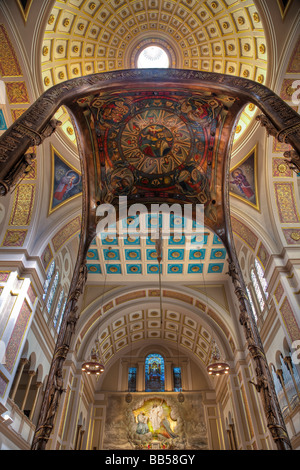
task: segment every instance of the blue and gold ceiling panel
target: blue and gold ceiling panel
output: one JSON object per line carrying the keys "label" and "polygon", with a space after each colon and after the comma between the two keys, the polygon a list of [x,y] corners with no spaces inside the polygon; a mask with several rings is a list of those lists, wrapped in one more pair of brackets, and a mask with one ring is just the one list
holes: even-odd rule
{"label": "blue and gold ceiling panel", "polygon": [[128,260],[141,260],[141,250],[137,249],[125,249],[125,259]]}
{"label": "blue and gold ceiling panel", "polygon": [[124,239],[124,244],[127,245],[140,245],[140,238],[138,237],[127,236],[129,237],[125,238]]}
{"label": "blue and gold ceiling panel", "polygon": [[204,249],[199,249],[195,250],[190,250],[189,257],[190,260],[204,259],[205,257],[206,250]]}
{"label": "blue and gold ceiling panel", "polygon": [[121,265],[119,264],[112,264],[110,265],[106,264],[106,268],[107,274],[121,274],[122,272]]}
{"label": "blue and gold ceiling panel", "polygon": [[184,258],[184,250],[182,249],[169,249],[168,252],[168,260],[183,260]]}
{"label": "blue and gold ceiling panel", "polygon": [[203,272],[203,264],[190,264],[189,263],[187,272],[190,274],[201,273]]}
{"label": "blue and gold ceiling panel", "polygon": [[115,249],[104,249],[103,252],[105,261],[106,260],[120,260],[120,255],[119,250]]}
{"label": "blue and gold ceiling panel", "polygon": [[[207,229],[203,232],[191,238],[184,235],[180,237],[176,234],[162,240],[162,252],[161,271],[164,282],[170,275],[172,280],[176,279],[176,274],[180,276],[188,276],[195,279],[202,279],[203,272],[215,279],[217,275],[225,276],[224,262],[226,258],[226,250],[220,239]],[[96,237],[87,254],[88,272],[92,274],[122,276],[129,274],[141,274],[140,278],[136,275],[136,279],[141,279],[145,276],[153,274],[157,276],[159,272],[156,249],[156,238],[140,236],[126,236],[126,238],[119,236],[113,238],[105,236],[106,238]]]}
{"label": "blue and gold ceiling panel", "polygon": [[199,235],[191,237],[191,244],[194,245],[206,245],[208,241],[208,235],[210,234],[204,233],[203,235]]}
{"label": "blue and gold ceiling panel", "polygon": [[156,250],[154,249],[147,249],[146,252],[146,256],[148,261],[152,261],[157,259],[157,257]]}
{"label": "blue and gold ceiling panel", "polygon": [[89,264],[87,265],[88,273],[93,274],[101,274],[101,268],[100,264]]}
{"label": "blue and gold ceiling panel", "polygon": [[213,249],[211,250],[210,259],[225,259],[226,255],[226,250],[224,249]]}
{"label": "blue and gold ceiling panel", "polygon": [[181,237],[171,236],[168,241],[169,245],[185,245],[185,237],[183,236]]}
{"label": "blue and gold ceiling panel", "polygon": [[87,254],[87,259],[88,261],[93,260],[93,261],[95,260],[99,260],[99,254],[97,249],[90,249]]}
{"label": "blue and gold ceiling panel", "polygon": [[214,234],[213,239],[213,244],[222,244],[222,242],[217,235]]}
{"label": "blue and gold ceiling panel", "polygon": [[162,214],[148,214],[147,218],[146,219],[146,227],[155,229],[159,227],[162,227]]}
{"label": "blue and gold ceiling panel", "polygon": [[[147,267],[147,274],[158,274],[159,272],[159,265],[157,264],[153,265],[155,264],[148,264]],[[161,272],[162,270],[162,265],[161,267]]]}
{"label": "blue and gold ceiling panel", "polygon": [[182,274],[183,272],[183,266],[182,264],[178,264],[174,265],[170,264],[168,266],[168,271],[167,269],[168,274]]}
{"label": "blue and gold ceiling panel", "polygon": [[218,274],[222,273],[224,264],[222,263],[210,263],[208,267],[208,273],[218,273]]}
{"label": "blue and gold ceiling panel", "polygon": [[132,264],[127,264],[126,269],[127,267],[127,274],[142,274],[142,266],[141,264],[137,264],[131,265]]}
{"label": "blue and gold ceiling panel", "polygon": [[103,245],[118,245],[118,238],[116,237],[108,236],[104,238],[101,237],[101,241]]}

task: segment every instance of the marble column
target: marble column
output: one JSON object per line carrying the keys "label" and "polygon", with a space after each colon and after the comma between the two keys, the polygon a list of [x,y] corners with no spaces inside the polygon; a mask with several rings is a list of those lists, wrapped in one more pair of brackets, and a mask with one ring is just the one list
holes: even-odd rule
{"label": "marble column", "polygon": [[37,382],[35,385],[36,392],[35,395],[34,400],[30,414],[29,419],[32,421],[36,407],[37,401],[39,395],[40,389],[42,385],[42,382]]}
{"label": "marble column", "polygon": [[26,403],[28,396],[31,385],[32,380],[36,373],[35,371],[28,371],[29,379],[26,388],[25,394],[21,407],[21,411],[24,411],[26,404]]}

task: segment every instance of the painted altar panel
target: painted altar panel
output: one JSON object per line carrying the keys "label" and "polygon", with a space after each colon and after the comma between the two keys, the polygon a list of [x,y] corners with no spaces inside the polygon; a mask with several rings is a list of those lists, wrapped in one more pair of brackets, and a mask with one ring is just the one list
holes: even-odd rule
{"label": "painted altar panel", "polygon": [[149,394],[134,396],[131,402],[127,403],[123,395],[111,395],[108,399],[104,435],[103,450],[137,449],[183,449],[208,450],[208,439],[201,394],[186,394],[183,402],[177,401],[177,394]]}

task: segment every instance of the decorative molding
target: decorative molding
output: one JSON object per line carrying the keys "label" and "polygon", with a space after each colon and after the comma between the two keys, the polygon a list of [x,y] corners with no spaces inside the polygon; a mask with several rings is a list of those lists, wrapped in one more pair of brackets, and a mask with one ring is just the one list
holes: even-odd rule
{"label": "decorative molding", "polygon": [[29,14],[30,10],[33,0],[26,0],[25,4],[20,0],[16,0],[17,4],[19,8],[24,21],[26,24]]}
{"label": "decorative molding", "polygon": [[55,252],[58,252],[61,247],[72,237],[76,234],[80,232],[81,228],[81,218],[82,217],[78,216],[72,220],[68,223],[61,229],[57,233],[52,239],[52,241],[53,247]]}
{"label": "decorative molding", "polygon": [[294,188],[294,182],[275,182],[274,185],[275,195],[278,212],[279,218],[281,223],[296,223],[300,222],[300,220],[295,199]]}

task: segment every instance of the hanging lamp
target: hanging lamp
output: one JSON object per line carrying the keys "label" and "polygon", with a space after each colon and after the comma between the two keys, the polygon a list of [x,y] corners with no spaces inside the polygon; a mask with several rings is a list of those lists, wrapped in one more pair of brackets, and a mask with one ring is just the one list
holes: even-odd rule
{"label": "hanging lamp", "polygon": [[160,303],[160,320],[162,326],[163,320],[162,301],[162,289],[161,272],[162,266],[161,268],[162,256],[162,234],[160,224],[159,227],[159,236],[156,240],[155,243],[156,255],[158,264],[159,278],[159,283]]}
{"label": "hanging lamp", "polygon": [[[98,338],[98,336],[95,340],[95,346],[91,349],[90,359],[84,362],[81,367],[82,372],[86,373],[88,375],[94,375],[98,378],[104,372],[105,368],[103,364],[100,361],[99,343]],[[106,284],[106,273],[105,276],[102,295],[101,305],[103,305],[103,302]],[[108,249],[111,250],[110,246]]]}
{"label": "hanging lamp", "polygon": [[87,374],[88,375],[93,375],[100,376],[104,371],[104,366],[99,360],[99,355],[97,349],[94,347],[91,352],[90,359],[82,364],[81,370]]}
{"label": "hanging lamp", "polygon": [[[214,376],[226,375],[229,373],[230,367],[228,363],[224,360],[221,358],[221,354],[218,346],[216,342],[213,337],[213,333],[212,336],[211,349],[209,362],[206,369],[209,375]],[[208,299],[205,282],[204,275],[203,273],[203,281],[205,293],[206,301],[207,306],[208,304]]]}
{"label": "hanging lamp", "polygon": [[210,361],[208,365],[207,366],[207,370],[209,375],[217,376],[224,375],[229,373],[230,367],[228,363],[226,361],[222,360],[220,352],[216,342],[213,339],[212,344],[212,348],[211,352]]}

